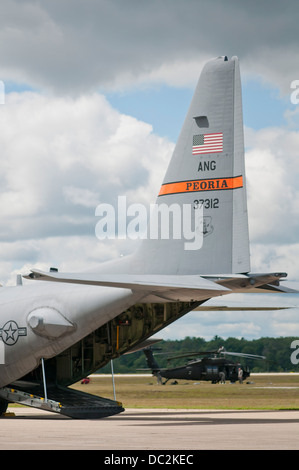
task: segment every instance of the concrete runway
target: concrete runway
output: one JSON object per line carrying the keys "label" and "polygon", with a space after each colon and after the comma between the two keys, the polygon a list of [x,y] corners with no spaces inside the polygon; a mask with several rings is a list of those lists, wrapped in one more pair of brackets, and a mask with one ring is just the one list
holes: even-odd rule
{"label": "concrete runway", "polygon": [[111,417],[98,420],[74,420],[52,413],[44,412],[28,407],[11,407],[7,410],[15,413],[15,417],[5,417],[0,419],[0,450],[9,450],[111,450],[195,450],[295,450],[299,449],[299,411],[241,411],[171,410],[151,409],[145,410],[127,409],[124,413]]}

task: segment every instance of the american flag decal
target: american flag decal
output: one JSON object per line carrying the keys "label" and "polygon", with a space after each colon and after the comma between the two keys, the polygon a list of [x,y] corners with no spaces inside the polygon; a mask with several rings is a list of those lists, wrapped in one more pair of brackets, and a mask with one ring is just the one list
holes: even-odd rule
{"label": "american flag decal", "polygon": [[214,133],[210,134],[194,135],[193,137],[193,141],[192,154],[195,155],[201,154],[218,153],[223,151],[223,133]]}

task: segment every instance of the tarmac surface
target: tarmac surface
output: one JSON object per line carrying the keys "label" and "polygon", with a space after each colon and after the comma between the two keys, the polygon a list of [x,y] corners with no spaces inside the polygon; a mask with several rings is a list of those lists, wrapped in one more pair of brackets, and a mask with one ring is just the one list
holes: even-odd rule
{"label": "tarmac surface", "polygon": [[[299,450],[299,411],[240,411],[198,410],[140,409],[128,409],[119,415],[97,420],[74,420],[57,414],[26,407],[9,407],[8,411],[13,412],[14,416],[0,418],[0,450],[102,450],[109,451],[126,450],[127,453],[134,450],[245,450]],[[111,456],[111,452],[106,453]]]}

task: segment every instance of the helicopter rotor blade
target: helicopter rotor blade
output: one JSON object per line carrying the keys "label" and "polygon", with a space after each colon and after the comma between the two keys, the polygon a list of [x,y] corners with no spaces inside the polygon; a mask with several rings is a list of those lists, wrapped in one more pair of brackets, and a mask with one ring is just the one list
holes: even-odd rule
{"label": "helicopter rotor blade", "polygon": [[215,354],[219,351],[217,350],[212,350],[214,351],[209,351],[189,352],[179,355],[169,357],[167,360],[171,360],[180,358],[184,357],[188,357],[204,355]]}
{"label": "helicopter rotor blade", "polygon": [[216,354],[227,355],[242,357],[249,359],[255,359],[266,360],[266,356],[250,354],[249,353],[245,353],[231,352],[227,351],[222,347],[219,348],[219,349],[211,351],[202,351],[185,353],[180,355],[172,356],[167,359],[168,361],[184,357],[190,357],[204,355]]}
{"label": "helicopter rotor blade", "polygon": [[233,352],[221,351],[220,354],[226,355],[237,356],[246,358],[251,359],[258,359],[265,360],[266,358],[266,356],[250,354],[248,353],[241,353]]}

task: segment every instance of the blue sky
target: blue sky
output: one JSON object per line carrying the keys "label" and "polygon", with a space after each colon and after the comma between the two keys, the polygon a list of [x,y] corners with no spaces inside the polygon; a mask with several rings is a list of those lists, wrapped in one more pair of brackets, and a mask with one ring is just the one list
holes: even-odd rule
{"label": "blue sky", "polygon": [[244,125],[256,130],[268,127],[282,126],[286,126],[285,111],[294,109],[294,105],[290,102],[290,93],[282,96],[280,90],[268,84],[264,84],[259,80],[250,79],[244,81],[242,89],[243,107],[243,115]]}
{"label": "blue sky", "polygon": [[[123,114],[127,114],[147,123],[153,127],[153,132],[172,141],[176,142],[194,92],[193,87],[174,87],[162,84],[160,85],[139,87],[125,91],[102,92],[113,107]],[[244,125],[256,130],[268,127],[286,126],[285,110],[295,110],[296,106],[290,101],[291,88],[290,93],[282,96],[279,89],[264,83],[258,78],[254,79],[244,79],[242,86],[243,114]],[[28,84],[5,81],[5,94],[37,91]]]}
{"label": "blue sky", "polygon": [[[161,136],[166,137],[175,143],[178,136],[185,116],[193,95],[193,88],[188,87],[180,88],[171,87],[164,84],[164,85],[139,89],[129,90],[126,92],[115,92],[107,93],[106,96],[111,105],[117,109],[122,113],[131,115],[143,121],[150,123],[153,127],[153,131]],[[243,113],[244,126],[257,130],[267,127],[286,126],[286,120],[284,115],[286,110],[292,110],[296,107],[290,102],[290,94],[282,96],[280,90],[268,84],[263,83],[259,78],[253,79],[245,79],[242,87]]]}
{"label": "blue sky", "polygon": [[153,131],[162,137],[166,137],[171,141],[176,142],[193,95],[193,89],[189,88],[175,88],[164,85],[151,88],[132,90],[134,91],[110,93],[106,95],[111,104],[122,113],[131,115],[152,125]]}

